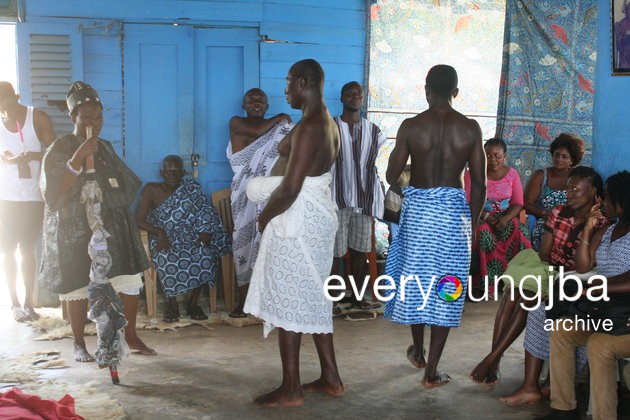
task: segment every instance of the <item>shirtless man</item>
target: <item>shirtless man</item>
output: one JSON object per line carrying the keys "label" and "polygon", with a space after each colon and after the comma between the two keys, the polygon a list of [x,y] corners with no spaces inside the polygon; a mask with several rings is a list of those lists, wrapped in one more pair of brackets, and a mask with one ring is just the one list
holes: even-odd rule
{"label": "shirtless man", "polygon": [[[466,117],[452,108],[452,99],[458,94],[456,70],[448,65],[437,65],[430,70],[426,78],[425,93],[430,109],[403,122],[398,132],[395,146],[391,154],[386,175],[388,183],[397,184],[410,156],[411,158],[410,186],[404,188],[406,202],[401,218],[400,232],[394,240],[389,252],[386,272],[398,283],[393,298],[387,302],[385,315],[398,323],[410,325],[413,343],[407,350],[407,358],[417,369],[426,367],[422,384],[429,389],[450,382],[449,376],[436,371],[450,328],[459,325],[466,293],[472,234],[476,228],[485,198],[486,183],[485,154],[482,145],[482,133],[477,122]],[[467,164],[470,170],[472,184],[471,203],[469,208],[463,188],[463,174]],[[424,358],[423,334],[425,325],[431,325],[431,339],[428,362]],[[428,290],[426,304],[415,280],[406,284],[399,279],[410,275],[418,276],[424,290]],[[439,296],[435,287],[438,280],[447,279]],[[456,280],[447,275],[458,277],[462,284],[458,289]],[[405,299],[401,299],[401,287],[405,287]]]}
{"label": "shirtless man", "polygon": [[231,201],[234,224],[233,238],[236,275],[239,292],[239,306],[230,313],[230,317],[237,318],[246,317],[243,309],[256,256],[258,252],[258,245],[260,237],[255,225],[257,210],[255,204],[248,201],[245,195],[246,186],[250,179],[256,176],[269,175],[277,157],[277,144],[288,131],[287,124],[291,122],[291,117],[282,113],[268,119],[263,118],[269,106],[265,92],[258,88],[253,88],[246,92],[243,98],[242,108],[246,111],[246,117],[235,116],[231,118],[229,125],[230,129],[230,143],[227,150],[227,155],[234,173]]}
{"label": "shirtless man", "polygon": [[[266,336],[273,327],[279,328],[279,342],[283,371],[283,381],[279,388],[274,391],[256,398],[255,402],[264,406],[299,406],[303,404],[303,391],[319,391],[338,397],[345,392],[335,361],[332,330],[332,303],[324,294],[323,285],[332,263],[334,240],[337,228],[336,207],[331,198],[329,187],[331,177],[329,171],[338,153],[340,141],[338,128],[328,111],[323,98],[324,72],[316,61],[309,59],[298,62],[292,66],[287,77],[286,95],[291,108],[302,110],[302,119],[279,144],[280,157],[272,172],[275,176],[254,178],[247,189],[249,198],[257,202],[269,200],[259,217],[259,228],[263,233],[260,250],[244,310],[264,319]],[[320,379],[301,387],[299,372],[299,356],[302,333],[311,333],[319,356],[321,371]]]}
{"label": "shirtless man", "polygon": [[[0,82],[0,114],[2,121],[0,125],[0,260],[7,283],[12,304],[13,315],[16,321],[31,321],[37,319],[38,315],[33,308],[32,298],[36,268],[34,249],[36,239],[42,227],[44,205],[39,188],[39,178],[41,162],[45,148],[55,140],[55,136],[50,118],[44,111],[18,103],[19,97],[9,82]],[[17,264],[15,251],[19,248],[22,258],[21,269],[25,292],[24,306],[20,306],[16,290]]]}

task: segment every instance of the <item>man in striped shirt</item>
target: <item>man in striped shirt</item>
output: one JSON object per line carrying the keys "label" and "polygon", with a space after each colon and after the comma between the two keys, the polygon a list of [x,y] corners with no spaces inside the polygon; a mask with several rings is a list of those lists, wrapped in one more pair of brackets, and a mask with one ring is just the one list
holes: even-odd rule
{"label": "man in striped shirt", "polygon": [[[339,258],[350,252],[351,272],[361,291],[366,273],[365,264],[366,258],[365,253],[372,249],[372,235],[373,217],[382,218],[384,210],[384,190],[378,175],[375,163],[380,148],[386,142],[386,137],[379,127],[359,115],[364,98],[363,88],[356,80],[342,86],[341,99],[343,106],[343,114],[334,118],[340,130],[341,140],[340,152],[332,169],[333,178],[331,188],[333,199],[339,207],[338,215],[339,225],[335,241],[334,257]],[[368,303],[361,301],[354,296],[353,309],[370,309],[374,307]],[[336,259],[332,267],[338,267],[339,260]],[[338,274],[334,268],[333,273]]]}

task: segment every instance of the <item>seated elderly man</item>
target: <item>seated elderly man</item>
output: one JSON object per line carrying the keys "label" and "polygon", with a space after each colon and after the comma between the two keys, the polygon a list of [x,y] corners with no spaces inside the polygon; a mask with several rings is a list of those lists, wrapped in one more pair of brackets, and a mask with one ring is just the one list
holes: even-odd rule
{"label": "seated elderly man", "polygon": [[[606,217],[618,220],[607,228],[595,229],[598,221],[604,218],[598,204],[594,206],[584,227],[581,240],[576,251],[575,266],[577,272],[585,272],[596,266],[597,272],[606,278],[609,301],[597,301],[584,297],[573,304],[569,312],[569,318],[556,321],[550,337],[551,347],[550,375],[551,379],[551,406],[554,412],[538,419],[579,419],[574,388],[575,366],[574,351],[577,346],[586,346],[590,370],[590,386],[593,420],[617,419],[617,386],[616,379],[617,359],[630,357],[630,261],[627,257],[630,253],[630,172],[624,171],[611,176],[607,181],[605,188],[605,199],[601,207]],[[593,283],[588,287],[599,290],[588,290],[594,297],[602,289],[601,283]],[[584,328],[574,317],[588,318],[591,328]],[[593,321],[598,322],[600,328],[593,328]]]}
{"label": "seated elderly man", "polygon": [[213,287],[219,257],[229,252],[229,241],[218,215],[203,192],[199,184],[190,179],[182,179],[185,173],[182,160],[179,156],[170,155],[164,158],[160,173],[165,182],[160,183],[149,183],[143,191],[136,215],[136,222],[139,227],[149,232],[152,259],[168,301],[168,308],[164,315],[163,322],[176,322],[180,319],[177,297],[185,292],[192,291],[187,306],[187,312],[193,321],[209,319],[198,304],[201,288],[205,283]]}

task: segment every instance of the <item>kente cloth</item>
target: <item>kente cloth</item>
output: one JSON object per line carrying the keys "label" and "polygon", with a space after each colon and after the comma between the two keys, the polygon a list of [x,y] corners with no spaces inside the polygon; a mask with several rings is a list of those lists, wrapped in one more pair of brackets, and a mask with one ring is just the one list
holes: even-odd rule
{"label": "kente cloth", "polygon": [[359,123],[353,124],[352,128],[338,116],[334,118],[340,130],[341,142],[338,156],[331,170],[333,180],[331,186],[332,196],[340,209],[351,208],[360,210],[361,214],[382,218],[384,211],[384,188],[379,178],[375,163],[380,149],[387,139],[379,127],[364,118]]}
{"label": "kente cloth", "polygon": [[[199,184],[191,179],[185,178],[177,189],[158,207],[150,211],[147,217],[147,223],[165,231],[170,244],[170,249],[158,251],[158,241],[156,236],[151,234],[149,244],[153,263],[167,297],[175,297],[205,284],[214,285],[220,256],[224,255],[230,251],[229,239],[215,210]],[[207,232],[213,237],[209,246],[200,245],[199,233]]]}
{"label": "kente cloth", "polygon": [[260,210],[258,206],[247,198],[246,190],[249,180],[257,176],[269,176],[278,157],[278,144],[291,129],[294,125],[284,122],[276,125],[245,148],[236,153],[232,152],[231,142],[227,148],[226,153],[234,174],[231,186],[231,207],[233,219],[232,248],[234,256],[236,276],[238,287],[250,283],[253,268],[258,252],[260,237],[257,226],[257,217]]}
{"label": "kente cloth", "polygon": [[[255,264],[244,310],[264,320],[264,337],[276,326],[292,332],[317,334],[332,333],[332,302],[325,297],[324,283],[332,268],[334,239],[338,225],[335,205],[331,198],[329,185],[332,176],[328,173],[317,177],[307,177],[297,198],[290,208],[270,221],[262,234],[258,258]],[[284,177],[274,176],[270,177],[258,177],[251,180],[247,189],[248,196],[253,202],[260,203],[267,201]]]}
{"label": "kente cloth", "polygon": [[[403,187],[404,197],[399,231],[391,244],[386,261],[386,274],[395,281],[396,289],[389,293],[390,300],[386,303],[385,316],[399,324],[423,324],[450,327],[459,327],[467,290],[467,280],[470,264],[472,229],[470,208],[466,201],[464,190],[450,187],[422,189],[411,187]],[[404,278],[409,278],[405,285]]]}
{"label": "kente cloth", "polygon": [[[567,190],[555,190],[547,185],[547,167],[543,171],[543,179],[539,196],[536,202],[536,206],[539,208],[550,212],[555,206],[567,203]],[[531,241],[532,243],[532,247],[536,250],[540,249],[541,242],[544,231],[544,229],[546,218],[537,218],[533,228]]]}
{"label": "kente cloth", "polygon": [[593,137],[594,102],[597,59],[603,57],[597,50],[598,24],[598,15],[609,14],[608,7],[592,0],[546,0],[540,8],[537,2],[505,1],[505,25],[502,58],[498,63],[502,66],[499,87],[499,98],[495,136],[504,140],[507,145],[509,162],[518,168],[525,182],[535,169],[550,166],[549,145],[558,133],[572,133],[584,140],[586,150],[582,164],[590,166]]}
{"label": "kente cloth", "polygon": [[56,140],[43,157],[40,185],[45,202],[42,257],[38,278],[41,285],[56,293],[67,293],[88,285],[91,261],[88,251],[88,245],[92,236],[92,232],[88,223],[85,206],[79,201],[84,183],[90,178],[97,181],[102,191],[101,216],[104,228],[110,235],[107,239],[107,247],[112,259],[112,266],[108,274],[110,278],[126,274],[135,274],[143,271],[150,265],[141,242],[137,226],[129,208],[141,184],[140,180],[115,153],[111,143],[100,138],[98,152],[94,154],[95,174],[80,174],[75,184],[68,191],[62,192],[61,188],[64,177],[69,173],[65,163],[72,157],[82,141],[71,133]]}

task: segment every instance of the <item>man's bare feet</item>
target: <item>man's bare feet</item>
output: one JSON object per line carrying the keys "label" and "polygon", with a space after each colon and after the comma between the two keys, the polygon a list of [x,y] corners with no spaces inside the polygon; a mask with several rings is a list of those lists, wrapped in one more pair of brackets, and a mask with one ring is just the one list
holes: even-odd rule
{"label": "man's bare feet", "polygon": [[451,381],[451,377],[449,375],[441,373],[437,373],[434,377],[430,378],[424,378],[421,383],[426,389],[436,388],[447,384]]}
{"label": "man's bare feet", "polygon": [[40,315],[36,313],[33,307],[24,306],[24,310],[28,317],[28,321],[35,321],[40,318]]}
{"label": "man's bare feet", "polygon": [[88,352],[86,348],[75,344],[74,347],[74,360],[78,362],[94,362],[95,360]]}
{"label": "man's bare feet", "polygon": [[345,393],[345,389],[342,383],[333,384],[321,378],[317,379],[317,380],[307,384],[302,384],[302,390],[306,392],[322,392],[335,397],[341,396]]}
{"label": "man's bare feet", "polygon": [[134,338],[125,338],[130,349],[136,351],[140,354],[150,356],[157,355],[157,353],[154,349],[150,348],[141,340],[137,336]]}
{"label": "man's bare feet", "polygon": [[281,387],[269,393],[257,397],[253,400],[257,404],[267,408],[276,407],[298,407],[303,405],[304,400],[301,389],[293,393],[285,389],[281,385]]}
{"label": "man's bare feet", "polygon": [[513,393],[507,396],[499,398],[499,401],[507,405],[511,406],[515,406],[525,404],[536,404],[543,400],[543,396],[540,391],[537,387],[522,386]]}
{"label": "man's bare feet", "polygon": [[490,362],[486,358],[475,367],[471,373],[470,377],[472,381],[478,384],[484,384],[493,385],[499,382],[499,376],[500,378],[498,367]]}
{"label": "man's bare feet", "polygon": [[16,307],[12,307],[12,312],[14,320],[18,322],[23,322],[30,321],[30,318],[27,312],[20,307],[18,306]]}
{"label": "man's bare feet", "polygon": [[406,356],[413,366],[420,369],[424,368],[426,365],[426,361],[424,357],[425,353],[424,348],[421,354],[417,354],[420,352],[416,352],[414,345],[410,345],[407,350]]}

